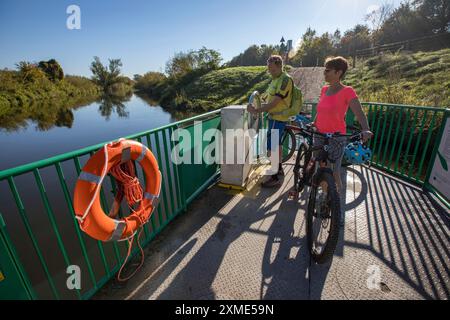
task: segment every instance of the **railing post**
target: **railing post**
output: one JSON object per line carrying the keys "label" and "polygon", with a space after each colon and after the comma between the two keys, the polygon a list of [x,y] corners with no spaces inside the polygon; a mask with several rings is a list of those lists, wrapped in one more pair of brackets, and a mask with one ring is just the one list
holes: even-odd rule
{"label": "railing post", "polygon": [[346,116],[346,125],[349,126],[353,126],[354,124],[355,116],[351,109],[348,109]]}
{"label": "railing post", "polygon": [[[183,212],[187,211],[186,197],[183,183],[182,182],[183,178],[182,163],[180,164],[175,164],[174,167],[176,172],[175,176],[178,187],[179,194],[181,201],[181,205]],[[173,144],[172,135],[173,137],[173,128],[170,132],[170,140]],[[179,129],[179,125],[177,125],[176,128]],[[174,144],[172,148],[172,151],[175,146]]]}

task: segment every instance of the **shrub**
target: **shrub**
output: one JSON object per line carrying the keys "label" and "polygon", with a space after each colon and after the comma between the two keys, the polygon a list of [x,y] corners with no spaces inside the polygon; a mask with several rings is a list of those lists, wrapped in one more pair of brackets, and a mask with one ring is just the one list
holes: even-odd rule
{"label": "shrub", "polygon": [[62,80],[64,77],[64,73],[62,68],[58,62],[54,59],[51,59],[47,61],[43,61],[39,62],[38,67],[46,74],[48,79],[54,82]]}

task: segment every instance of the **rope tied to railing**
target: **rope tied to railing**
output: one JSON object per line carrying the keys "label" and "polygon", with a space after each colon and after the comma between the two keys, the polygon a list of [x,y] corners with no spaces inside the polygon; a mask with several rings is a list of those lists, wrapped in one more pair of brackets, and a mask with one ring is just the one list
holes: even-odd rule
{"label": "rope tied to railing", "polygon": [[134,205],[139,202],[143,200],[143,190],[138,179],[136,175],[134,166],[131,160],[124,163],[112,167],[110,171],[111,175],[115,178],[118,183],[117,196],[116,194],[115,201],[117,205],[113,205],[112,209],[115,209],[109,215],[115,217],[121,202],[125,195],[128,205],[132,207]]}
{"label": "rope tied to railing", "polygon": [[125,278],[121,278],[122,272],[130,256],[135,234],[131,237],[127,239],[128,243],[128,248],[127,255],[117,275],[117,280],[122,282],[131,279],[142,266],[144,261],[144,252],[141,246],[140,241],[143,225],[147,222],[148,218],[146,216],[147,207],[143,207],[139,210],[136,210],[132,207],[143,200],[143,189],[136,175],[135,168],[131,159],[129,161],[119,164],[111,168],[110,171],[111,175],[115,178],[118,184],[117,193],[112,207],[111,208],[110,217],[116,217],[117,214],[124,196],[130,209],[134,213],[133,217],[138,220],[141,229],[138,235],[137,243],[141,254],[141,260],[137,268],[133,272],[132,274]]}

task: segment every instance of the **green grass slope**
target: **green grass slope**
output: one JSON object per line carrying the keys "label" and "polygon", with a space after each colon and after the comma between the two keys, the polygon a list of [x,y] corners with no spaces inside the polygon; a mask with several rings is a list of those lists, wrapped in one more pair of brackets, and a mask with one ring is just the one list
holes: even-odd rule
{"label": "green grass slope", "polygon": [[199,77],[177,91],[173,100],[170,104],[178,109],[184,109],[202,111],[212,110],[229,105],[245,103],[252,92],[255,90],[262,92],[266,89],[270,81],[270,77],[264,66],[258,66],[256,67],[238,67],[228,68],[212,71]]}
{"label": "green grass slope", "polygon": [[446,107],[450,106],[450,49],[444,49],[439,51],[429,52],[386,54],[373,57],[357,64],[355,68],[351,69],[346,76],[345,83],[354,87],[362,101],[418,105],[427,106],[439,106]]}

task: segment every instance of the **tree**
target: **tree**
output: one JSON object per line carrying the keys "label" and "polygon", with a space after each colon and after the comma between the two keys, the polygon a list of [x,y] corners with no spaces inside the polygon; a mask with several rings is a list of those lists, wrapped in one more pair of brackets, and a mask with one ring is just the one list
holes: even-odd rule
{"label": "tree", "polygon": [[447,0],[414,0],[413,5],[417,11],[419,15],[430,29],[433,33],[437,33],[450,32],[450,2]]}
{"label": "tree", "polygon": [[18,76],[21,82],[26,83],[32,82],[33,83],[45,80],[46,76],[46,74],[40,69],[39,69],[35,63],[31,63],[26,61],[22,61],[18,63],[17,62],[16,66],[18,70]]}
{"label": "tree", "polygon": [[[322,66],[324,63],[326,58],[331,55],[335,55],[335,51],[332,42],[332,36],[328,33],[323,33],[322,36],[315,38],[313,42],[311,47],[309,48],[309,52],[307,52],[307,56],[309,56],[311,61],[313,65],[318,66]],[[315,56],[316,61],[313,60]]]}
{"label": "tree", "polygon": [[190,72],[194,69],[195,61],[194,54],[193,56],[193,51],[190,51],[186,53],[180,52],[175,54],[175,56],[166,63],[166,73],[171,77],[175,78],[180,77]]}
{"label": "tree", "polygon": [[379,8],[366,15],[365,20],[367,22],[371,25],[371,33],[372,45],[375,45],[378,39],[379,33],[382,27],[386,21],[391,15],[393,10],[393,4],[387,3],[387,2],[382,4]]}
{"label": "tree", "polygon": [[175,56],[166,63],[166,72],[170,77],[177,78],[195,70],[198,71],[207,72],[219,68],[222,59],[219,52],[211,49],[207,49],[206,47],[202,47],[202,48],[196,51],[191,50],[187,52],[180,52],[175,54]]}
{"label": "tree", "polygon": [[51,59],[47,61],[40,61],[38,65],[38,66],[47,76],[47,78],[53,82],[59,81],[63,79],[64,77],[64,73],[62,68],[58,62],[54,59]]}
{"label": "tree", "polygon": [[316,31],[308,27],[305,33],[303,34],[301,43],[297,53],[291,61],[293,65],[297,66],[301,65],[307,67],[323,65],[324,61],[327,57],[336,53],[335,47],[333,44],[336,39],[336,37],[340,36],[340,32],[336,31],[334,35],[328,34],[330,33],[325,33],[320,36],[316,36]]}
{"label": "tree", "polygon": [[260,50],[259,46],[255,45],[251,45],[253,46],[248,47],[243,53],[236,57],[231,60],[230,65],[233,66],[251,66],[260,65],[261,61],[260,56]]}
{"label": "tree", "polygon": [[258,51],[259,54],[258,59],[258,65],[266,65],[268,59],[271,55],[280,53],[277,47],[277,46],[268,45],[262,44],[264,45],[261,45]]}
{"label": "tree", "polygon": [[358,24],[352,29],[346,31],[341,39],[338,54],[348,56],[355,55],[356,51],[370,47],[371,43],[370,31],[368,27],[365,25]]}
{"label": "tree", "polygon": [[159,87],[163,85],[167,79],[167,78],[164,74],[157,72],[148,72],[143,75],[135,75],[134,79],[136,80],[135,88],[139,91],[145,92],[151,95],[156,95],[158,89],[160,89]]}
{"label": "tree", "polygon": [[314,59],[311,54],[312,52],[307,53],[313,46],[313,42],[316,37],[316,31],[309,26],[303,35],[302,35],[299,47],[295,48],[297,53],[295,55],[291,60],[291,63],[295,66],[315,66],[318,60],[314,61]]}
{"label": "tree", "polygon": [[428,27],[416,10],[412,7],[410,3],[406,2],[401,4],[398,8],[395,9],[380,29],[378,39],[381,44],[403,41],[433,34],[432,28]]}
{"label": "tree", "polygon": [[393,4],[389,3],[383,3],[379,8],[369,13],[365,16],[365,21],[369,23],[370,23],[372,31],[376,31],[379,30],[392,13],[393,9]]}
{"label": "tree", "polygon": [[317,32],[310,27],[309,26],[304,34],[303,33],[302,40],[302,45],[307,46],[307,47],[312,45],[311,44],[314,40],[316,37]]}
{"label": "tree", "polygon": [[222,60],[221,54],[217,51],[203,47],[202,48],[194,53],[196,64],[194,67],[196,69],[201,69],[209,71],[212,70],[218,69]]}
{"label": "tree", "polygon": [[334,48],[337,50],[339,47],[341,40],[342,37],[341,32],[338,28],[333,34],[332,38],[331,36],[331,41]]}
{"label": "tree", "polygon": [[280,53],[279,46],[274,46],[264,44],[260,46],[256,45],[252,45],[245,50],[244,52],[233,58],[226,64],[231,67],[242,66],[257,66],[266,65],[266,61],[271,55]]}
{"label": "tree", "polygon": [[92,78],[93,82],[102,87],[105,92],[109,91],[111,87],[115,84],[119,83],[123,80],[120,76],[121,71],[119,67],[122,67],[122,63],[120,59],[109,59],[109,65],[108,67],[102,64],[99,57],[95,56],[90,68],[90,69],[93,74]]}

